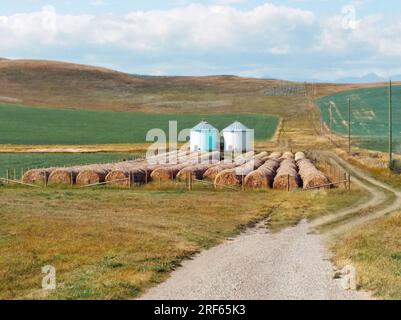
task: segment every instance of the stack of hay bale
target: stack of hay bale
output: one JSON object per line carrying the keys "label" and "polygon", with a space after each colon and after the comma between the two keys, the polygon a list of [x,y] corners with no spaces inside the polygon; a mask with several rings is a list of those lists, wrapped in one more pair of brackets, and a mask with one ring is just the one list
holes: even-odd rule
{"label": "stack of hay bale", "polygon": [[185,152],[177,151],[171,152],[154,156],[147,160],[141,159],[137,160],[125,161],[113,164],[99,164],[61,168],[34,169],[28,171],[23,175],[22,180],[23,183],[31,184],[68,185],[77,184],[82,186],[104,182],[108,174],[115,169],[122,167],[136,167],[141,164],[142,165],[148,162],[157,163],[165,162],[166,157],[185,154]]}
{"label": "stack of hay bale", "polygon": [[236,157],[233,162],[223,161],[211,167],[207,170],[205,172],[203,175],[203,179],[206,179],[214,181],[214,180],[219,173],[225,170],[232,169],[244,164],[245,163],[249,161],[253,158],[254,154],[253,152],[250,152],[243,154]]}
{"label": "stack of hay bale", "polygon": [[305,189],[314,188],[322,186],[324,188],[330,188],[330,181],[326,175],[316,168],[314,164],[308,158],[307,160],[305,157],[298,160],[297,163],[299,169],[299,173],[303,181],[303,188]]}
{"label": "stack of hay bale", "polygon": [[[137,163],[121,163],[115,166],[107,175],[105,181],[109,184],[123,186],[128,186],[134,183],[146,183],[159,174],[158,178],[161,180],[173,179],[178,171],[185,167],[189,161],[195,162],[201,156],[199,153],[185,154],[178,152],[176,156],[171,153],[159,155],[160,156]],[[166,164],[170,161],[174,162],[174,164]],[[203,153],[201,159],[207,156]],[[171,170],[171,168],[175,168],[175,170]],[[154,175],[155,171],[157,175]]]}
{"label": "stack of hay bale", "polygon": [[215,166],[215,164],[198,164],[194,165],[188,166],[178,172],[176,178],[180,180],[184,180],[189,176],[190,176],[194,179],[200,180],[203,179],[203,176],[206,171],[211,168]]}
{"label": "stack of hay bale", "polygon": [[249,161],[239,166],[232,169],[223,170],[216,176],[214,181],[215,187],[225,185],[234,186],[241,185],[244,178],[251,172],[263,165],[267,159],[268,153],[266,152],[261,152],[255,156]]}
{"label": "stack of hay bale", "polygon": [[55,168],[48,168],[46,169],[35,169],[29,170],[24,174],[22,178],[22,182],[26,184],[45,185],[47,184],[49,176]]}
{"label": "stack of hay bale", "polygon": [[281,153],[272,153],[268,158],[265,163],[256,170],[248,174],[245,178],[245,185],[250,188],[271,188],[275,177],[276,176],[276,172],[280,165],[280,160],[279,160]]}
{"label": "stack of hay bale", "polygon": [[274,189],[289,190],[295,189],[301,186],[301,179],[298,173],[297,169],[297,165],[291,152],[285,152],[281,158],[280,166],[277,171],[276,177],[274,178],[273,187]]}
{"label": "stack of hay bale", "polygon": [[193,153],[182,159],[180,159],[180,163],[172,165],[163,166],[159,166],[152,171],[151,176],[152,180],[159,181],[164,181],[171,180],[175,179],[180,171],[188,167],[192,167],[193,170],[206,170],[218,160],[219,152],[215,151],[210,153],[208,152],[197,152]]}

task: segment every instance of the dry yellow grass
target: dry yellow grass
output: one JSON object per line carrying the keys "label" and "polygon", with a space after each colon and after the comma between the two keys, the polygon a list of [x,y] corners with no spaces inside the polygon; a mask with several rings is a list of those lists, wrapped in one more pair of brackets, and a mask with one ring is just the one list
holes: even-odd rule
{"label": "dry yellow grass", "polygon": [[[256,220],[271,216],[271,225],[276,229],[296,222],[300,219],[326,213],[339,207],[348,205],[361,195],[357,192],[349,194],[333,192],[297,193],[277,193],[225,191],[212,191],[203,188],[190,193],[177,189],[152,191],[152,186],[130,190],[101,189],[87,190],[61,190],[13,188],[3,188],[0,197],[0,298],[33,298],[110,299],[135,297],[148,287],[164,280],[169,272],[184,258],[204,248],[210,247],[239,232],[243,227]],[[42,276],[41,267],[49,264],[55,266],[57,271],[58,289],[47,297],[40,290]]]}
{"label": "dry yellow grass", "polygon": [[335,254],[332,260],[340,267],[345,266],[351,262],[355,266],[357,273],[357,284],[360,289],[371,291],[376,297],[387,299],[401,299],[401,278],[400,274],[401,266],[401,215],[385,218],[378,221],[359,228],[338,241],[332,248]]}

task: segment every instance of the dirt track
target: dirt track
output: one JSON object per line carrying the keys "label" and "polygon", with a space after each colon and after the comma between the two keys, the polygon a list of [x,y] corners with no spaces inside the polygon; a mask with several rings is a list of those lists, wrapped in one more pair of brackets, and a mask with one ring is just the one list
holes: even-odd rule
{"label": "dirt track", "polygon": [[344,169],[352,174],[352,182],[356,183],[370,193],[370,200],[356,207],[351,208],[326,216],[314,220],[311,225],[314,228],[319,228],[326,225],[326,226],[334,223],[329,229],[328,234],[333,235],[338,235],[356,227],[378,218],[392,213],[401,208],[401,192],[384,183],[377,180],[334,154],[330,152],[328,154],[334,162]]}

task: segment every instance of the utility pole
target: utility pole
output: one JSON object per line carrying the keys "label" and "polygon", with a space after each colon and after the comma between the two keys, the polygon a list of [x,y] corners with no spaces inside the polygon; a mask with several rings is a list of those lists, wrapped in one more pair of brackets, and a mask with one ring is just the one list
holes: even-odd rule
{"label": "utility pole", "polygon": [[330,102],[329,107],[329,115],[330,119],[329,123],[330,135],[330,139],[331,143],[333,141],[332,136],[332,127],[333,121],[332,106],[332,102]]}
{"label": "utility pole", "polygon": [[349,97],[348,99],[348,152],[350,155],[351,151],[351,101]]}
{"label": "utility pole", "polygon": [[388,123],[389,133],[388,149],[389,155],[389,168],[392,169],[392,141],[393,143],[392,134],[392,82],[390,79],[389,86],[388,106],[388,117],[389,125]]}

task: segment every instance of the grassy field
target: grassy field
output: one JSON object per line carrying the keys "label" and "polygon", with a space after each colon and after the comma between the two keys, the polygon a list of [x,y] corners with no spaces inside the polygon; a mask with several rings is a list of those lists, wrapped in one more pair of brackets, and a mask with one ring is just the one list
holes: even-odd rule
{"label": "grassy field", "polygon": [[[388,87],[378,87],[376,88],[369,88],[346,91],[322,97],[317,100],[322,112],[324,121],[328,124],[330,123],[329,103],[333,101],[334,105],[332,109],[333,119],[333,131],[343,134],[348,134],[348,111],[347,98],[351,99],[351,124],[353,140],[361,147],[373,150],[386,151],[388,147]],[[401,153],[401,86],[393,86],[393,129],[394,143],[393,147],[395,152]]]}
{"label": "grassy field", "polygon": [[[40,168],[59,167],[81,165],[97,163],[107,163],[135,159],[142,156],[138,154],[108,153],[84,153],[80,154],[70,153],[24,153],[20,154],[8,153],[0,153],[0,177],[6,177],[6,171],[9,170],[9,176],[12,178],[21,178],[21,170],[27,171],[29,169]],[[16,177],[14,177],[14,168],[15,170]]]}
{"label": "grassy field", "polygon": [[75,145],[90,144],[127,143],[141,143],[146,142],[146,134],[150,129],[159,128],[168,134],[169,121],[177,121],[179,131],[186,128],[191,128],[203,119],[208,121],[221,130],[236,120],[241,120],[247,127],[255,129],[255,139],[268,139],[272,137],[277,127],[279,119],[273,116],[249,114],[216,114],[212,115],[190,114],[170,114],[166,113],[154,114],[127,112],[68,110],[7,105],[0,105],[0,144],[48,145],[53,144]]}
{"label": "grassy field", "polygon": [[385,299],[401,299],[401,215],[384,218],[359,228],[339,241],[332,247],[335,254],[333,258],[337,265],[342,266],[348,264],[351,260],[357,270],[357,284],[361,289],[372,291],[375,295]]}
{"label": "grassy field", "polygon": [[[271,223],[277,228],[296,223],[300,219],[327,213],[338,208],[349,206],[362,196],[358,191],[347,193],[340,191],[287,193],[273,191],[263,192],[213,191],[202,189],[191,192],[180,190],[157,190],[149,186],[132,190],[97,189],[91,190],[63,190],[12,188],[2,188],[0,194],[0,298],[116,299],[136,297],[149,287],[166,279],[169,272],[184,258],[204,248],[208,248],[239,232],[243,227],[254,221],[271,216]],[[57,271],[58,289],[48,296],[41,289],[41,268],[45,265],[53,265]]]}

